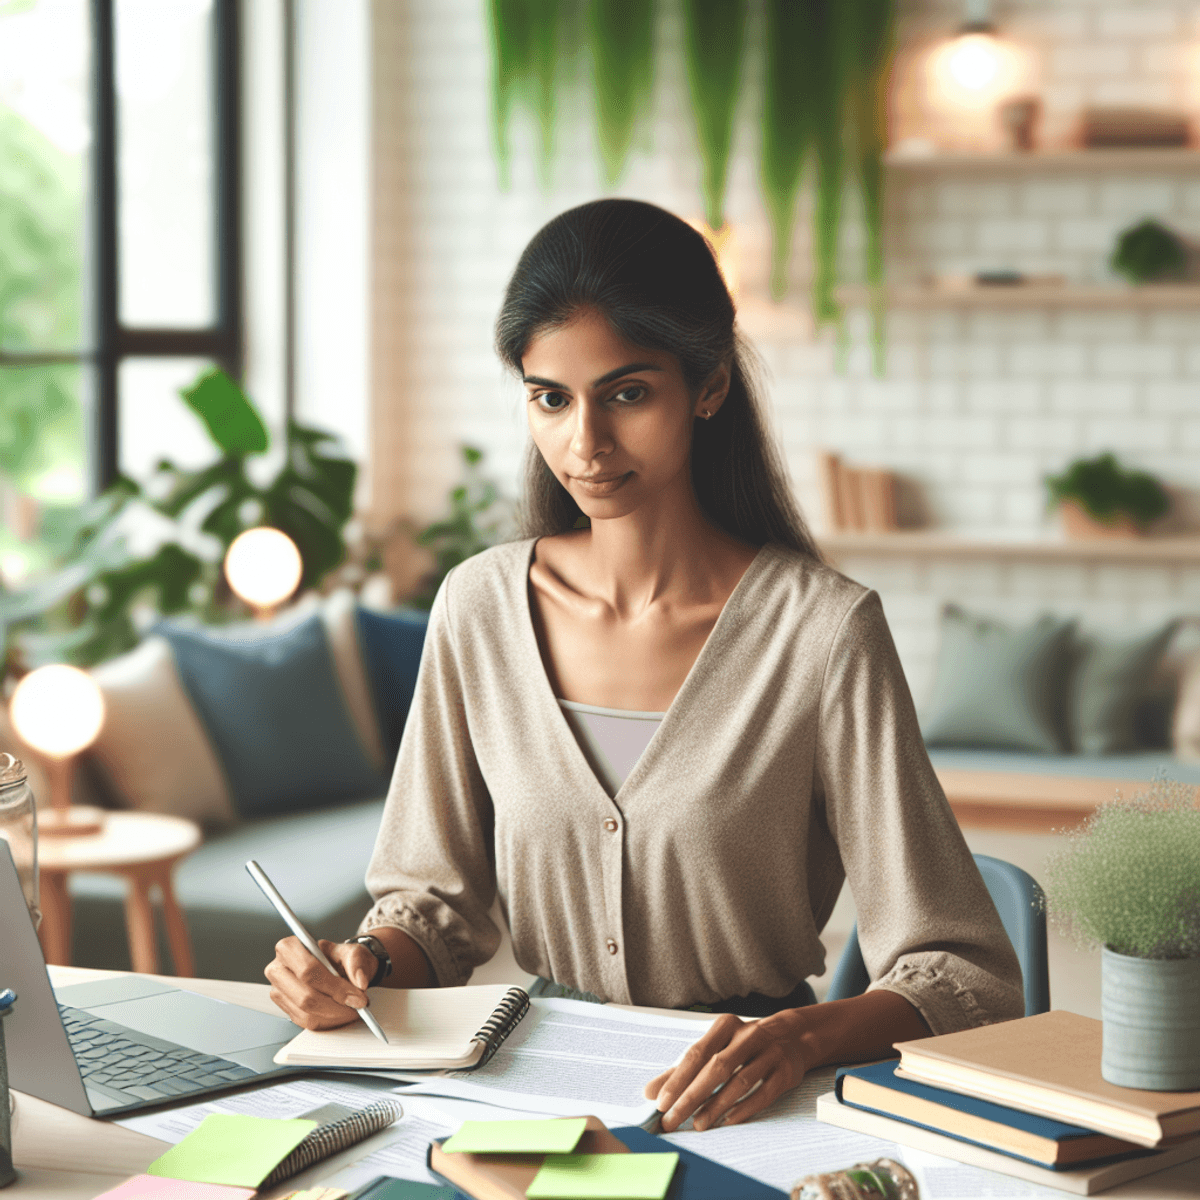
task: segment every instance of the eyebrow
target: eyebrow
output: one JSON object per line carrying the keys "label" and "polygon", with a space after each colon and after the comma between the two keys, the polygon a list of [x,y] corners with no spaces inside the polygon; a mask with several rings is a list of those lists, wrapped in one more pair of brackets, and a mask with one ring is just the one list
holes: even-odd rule
{"label": "eyebrow", "polygon": [[[652,363],[639,363],[635,362],[618,368],[609,372],[593,381],[590,386],[595,387],[603,386],[630,373],[650,371],[660,371],[664,369]],[[567,385],[546,378],[526,375],[522,377],[524,383],[559,389],[566,391],[570,390]]]}

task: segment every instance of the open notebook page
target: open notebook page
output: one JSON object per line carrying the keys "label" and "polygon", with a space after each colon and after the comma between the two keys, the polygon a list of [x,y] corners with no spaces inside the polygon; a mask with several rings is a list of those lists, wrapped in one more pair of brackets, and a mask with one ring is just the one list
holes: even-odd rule
{"label": "open notebook page", "polygon": [[286,1065],[320,1065],[339,1067],[430,1069],[468,1067],[478,1061],[483,1047],[473,1040],[511,990],[508,984],[424,989],[371,989],[370,1010],[389,1037],[385,1047],[360,1020],[333,1030],[303,1031],[276,1054],[274,1062]]}

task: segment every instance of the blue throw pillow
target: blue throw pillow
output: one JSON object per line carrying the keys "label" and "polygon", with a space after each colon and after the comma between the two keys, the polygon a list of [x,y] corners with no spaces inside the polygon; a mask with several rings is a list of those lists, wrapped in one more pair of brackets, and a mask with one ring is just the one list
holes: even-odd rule
{"label": "blue throw pillow", "polygon": [[359,740],[339,687],[323,621],[318,613],[284,632],[269,632],[259,637],[235,638],[165,623],[155,630],[170,643],[183,685],[222,762],[236,810],[246,818],[297,811],[378,796],[386,789],[386,781],[374,770]]}
{"label": "blue throw pillow", "polygon": [[416,611],[379,612],[358,608],[357,615],[360,642],[389,768],[394,764],[413,697],[429,614]]}

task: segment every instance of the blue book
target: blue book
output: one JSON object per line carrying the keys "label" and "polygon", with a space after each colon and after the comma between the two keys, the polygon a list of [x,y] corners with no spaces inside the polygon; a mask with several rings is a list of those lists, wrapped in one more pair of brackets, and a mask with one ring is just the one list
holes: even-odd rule
{"label": "blue book", "polygon": [[1075,1169],[1148,1152],[1142,1146],[1095,1131],[895,1076],[898,1061],[890,1061],[863,1067],[843,1068],[837,1074],[835,1087],[838,1099],[843,1103],[1054,1170]]}

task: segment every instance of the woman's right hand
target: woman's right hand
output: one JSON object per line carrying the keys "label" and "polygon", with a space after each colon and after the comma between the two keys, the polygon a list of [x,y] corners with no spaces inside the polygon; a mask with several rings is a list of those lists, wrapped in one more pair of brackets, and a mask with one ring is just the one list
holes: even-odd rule
{"label": "woman's right hand", "polygon": [[341,1026],[357,1019],[358,1010],[368,1007],[366,988],[378,966],[376,957],[362,944],[319,941],[320,948],[340,974],[334,976],[303,945],[296,937],[287,937],[276,944],[276,957],[263,971],[271,984],[270,997],[289,1019],[307,1030],[321,1030]]}

